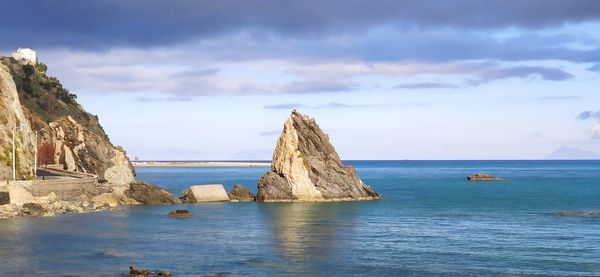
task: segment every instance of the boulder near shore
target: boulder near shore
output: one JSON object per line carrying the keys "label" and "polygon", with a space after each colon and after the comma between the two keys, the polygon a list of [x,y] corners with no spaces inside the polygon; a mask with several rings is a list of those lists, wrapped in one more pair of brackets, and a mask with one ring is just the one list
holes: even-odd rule
{"label": "boulder near shore", "polygon": [[348,165],[343,164],[333,146],[329,141],[329,137],[320,129],[315,120],[294,110],[291,115],[287,118],[273,154],[271,170],[259,179],[256,201],[263,202],[308,202],[377,200],[382,197],[364,182],[357,176],[355,169]]}
{"label": "boulder near shore", "polygon": [[198,185],[192,186],[188,188],[186,194],[186,198],[188,203],[213,202],[225,202],[230,201],[229,197],[227,193],[222,184],[210,184],[208,185]]}

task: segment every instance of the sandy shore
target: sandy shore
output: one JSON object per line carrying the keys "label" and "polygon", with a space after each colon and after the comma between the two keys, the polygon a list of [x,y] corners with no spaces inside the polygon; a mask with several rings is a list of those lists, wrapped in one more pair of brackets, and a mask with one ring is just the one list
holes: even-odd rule
{"label": "sandy shore", "polygon": [[256,162],[234,161],[140,161],[138,162],[132,162],[133,166],[140,167],[269,167],[271,166],[270,162]]}

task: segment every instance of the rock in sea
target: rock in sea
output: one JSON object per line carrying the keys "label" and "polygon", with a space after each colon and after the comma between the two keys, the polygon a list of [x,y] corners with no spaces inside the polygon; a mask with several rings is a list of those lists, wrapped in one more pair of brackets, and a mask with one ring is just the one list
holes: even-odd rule
{"label": "rock in sea", "polygon": [[141,203],[147,205],[157,205],[178,204],[182,201],[167,191],[157,186],[142,182],[135,182],[131,182],[128,189],[124,191],[124,195]]}
{"label": "rock in sea", "polygon": [[236,200],[240,202],[250,202],[254,201],[254,194],[251,192],[245,187],[239,184],[235,184],[230,192],[228,193],[231,200]]}
{"label": "rock in sea", "polygon": [[169,212],[169,214],[167,214],[171,217],[180,218],[190,218],[192,217],[192,213],[187,210],[176,210]]}
{"label": "rock in sea", "polygon": [[187,201],[190,203],[209,202],[225,202],[230,200],[229,197],[222,184],[211,184],[209,185],[197,185],[189,187],[186,194]]}
{"label": "rock in sea", "polygon": [[483,173],[476,173],[478,174],[471,175],[467,177],[467,180],[472,181],[499,181],[504,180],[504,179],[487,174]]}
{"label": "rock in sea", "polygon": [[285,122],[283,132],[279,138],[273,154],[271,170],[259,179],[256,201],[269,202],[316,201],[343,201],[372,200],[381,199],[380,195],[367,185],[356,175],[356,171],[350,166],[343,164],[331,143],[328,136],[320,129],[315,120],[294,110]]}
{"label": "rock in sea", "polygon": [[559,212],[554,215],[561,216],[585,216],[596,217],[600,217],[600,212]]}

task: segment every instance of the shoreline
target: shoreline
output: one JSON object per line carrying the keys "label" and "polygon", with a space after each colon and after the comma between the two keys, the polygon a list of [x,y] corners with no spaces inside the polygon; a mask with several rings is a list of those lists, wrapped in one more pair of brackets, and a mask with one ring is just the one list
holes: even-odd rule
{"label": "shoreline", "polygon": [[271,162],[235,161],[139,161],[131,163],[135,167],[271,167]]}

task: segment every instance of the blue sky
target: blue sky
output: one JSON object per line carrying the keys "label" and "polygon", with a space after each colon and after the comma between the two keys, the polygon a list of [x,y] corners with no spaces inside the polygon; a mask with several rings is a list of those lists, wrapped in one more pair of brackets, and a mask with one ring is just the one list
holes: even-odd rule
{"label": "blue sky", "polygon": [[343,159],[539,159],[564,146],[600,153],[600,3],[596,1],[263,1],[157,1],[25,1],[2,2],[11,13],[0,18],[0,53],[7,55],[16,47],[31,47],[37,50],[41,61],[48,65],[50,74],[58,77],[90,112],[97,114],[114,144],[125,146],[130,156],[142,159],[191,160],[269,159],[285,119],[294,108],[315,118],[331,139]]}

